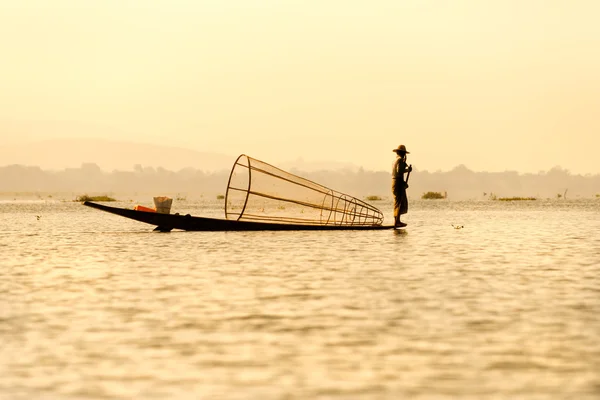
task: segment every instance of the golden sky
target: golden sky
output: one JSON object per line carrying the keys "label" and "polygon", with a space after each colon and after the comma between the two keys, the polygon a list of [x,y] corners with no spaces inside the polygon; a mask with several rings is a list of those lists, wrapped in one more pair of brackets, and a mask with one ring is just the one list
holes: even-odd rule
{"label": "golden sky", "polygon": [[[403,142],[411,152],[409,161],[422,170],[448,170],[461,163],[474,170],[536,172],[560,165],[576,173],[600,173],[600,53],[600,1],[586,0],[361,1],[149,0],[42,0],[0,0],[0,128],[0,145],[25,140],[62,137],[94,137],[172,145],[236,155],[242,152],[271,163],[292,159],[348,161],[369,169],[389,169],[394,158],[391,149]],[[15,136],[7,126],[16,121],[36,124],[30,136]]]}

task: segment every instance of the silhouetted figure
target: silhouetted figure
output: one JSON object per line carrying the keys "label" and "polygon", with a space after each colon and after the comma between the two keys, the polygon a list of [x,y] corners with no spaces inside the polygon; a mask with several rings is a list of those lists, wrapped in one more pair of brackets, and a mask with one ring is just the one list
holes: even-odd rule
{"label": "silhouetted figure", "polygon": [[404,145],[400,145],[397,149],[392,150],[397,154],[397,158],[394,164],[392,176],[392,191],[395,197],[394,208],[394,220],[395,218],[394,227],[402,227],[407,225],[400,221],[400,216],[407,213],[408,208],[408,204],[406,192],[408,185],[404,178],[404,173],[412,171],[412,165],[407,167],[406,158],[409,153]]}

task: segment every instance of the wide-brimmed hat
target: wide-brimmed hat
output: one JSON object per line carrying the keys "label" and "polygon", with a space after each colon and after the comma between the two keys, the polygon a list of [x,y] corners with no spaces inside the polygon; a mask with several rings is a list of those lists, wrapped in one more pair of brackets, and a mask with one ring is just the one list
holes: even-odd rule
{"label": "wide-brimmed hat", "polygon": [[408,154],[410,153],[406,150],[406,149],[405,145],[399,145],[398,148],[391,150],[394,152],[402,152]]}

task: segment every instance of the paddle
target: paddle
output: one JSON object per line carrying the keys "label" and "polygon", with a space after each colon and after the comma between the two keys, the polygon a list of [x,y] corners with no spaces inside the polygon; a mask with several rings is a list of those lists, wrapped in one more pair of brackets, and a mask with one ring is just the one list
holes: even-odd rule
{"label": "paddle", "polygon": [[[410,174],[412,171],[412,169],[408,172],[405,182],[408,186],[408,179],[409,181]],[[411,165],[408,166],[411,167],[412,167],[412,163]]]}

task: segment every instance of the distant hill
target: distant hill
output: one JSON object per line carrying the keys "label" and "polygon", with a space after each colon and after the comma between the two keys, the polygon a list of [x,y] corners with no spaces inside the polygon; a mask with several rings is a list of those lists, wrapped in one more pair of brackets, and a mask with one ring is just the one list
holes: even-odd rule
{"label": "distant hill", "polygon": [[[85,164],[95,164],[105,171],[132,171],[138,165],[144,168],[156,168],[160,167],[173,171],[189,168],[205,171],[213,171],[230,170],[238,154],[224,154],[172,146],[129,142],[120,139],[130,135],[112,127],[99,124],[81,123],[70,121],[18,121],[0,120],[0,167],[12,165],[35,166],[45,170],[61,170],[67,168],[78,168]],[[301,158],[294,160],[276,160],[268,159],[262,160],[285,170],[317,171],[322,170],[358,170],[358,166],[329,160],[323,161],[306,161]],[[88,138],[80,138],[84,133]]]}
{"label": "distant hill", "polygon": [[230,169],[237,156],[198,151],[176,147],[126,142],[98,139],[58,139],[38,141],[27,144],[11,144],[0,147],[0,166],[15,164],[36,166],[53,170],[79,167],[84,163],[94,163],[102,169],[107,171],[118,170],[133,170],[135,165],[139,164],[145,167],[161,167],[175,171],[187,168],[191,168],[207,171]]}
{"label": "distant hill", "polygon": [[[36,166],[48,170],[59,170],[67,168],[77,168],[86,163],[92,163],[97,165],[104,171],[120,170],[125,171],[132,171],[135,165],[156,168],[160,167],[173,171],[190,168],[206,171],[230,170],[238,154],[227,155],[211,152],[203,152],[179,147],[99,139],[56,139],[33,141],[27,144],[11,144],[0,146],[0,167],[10,165],[21,165]],[[285,170],[317,171],[322,170],[345,170],[356,171],[360,168],[354,164],[331,161],[306,161],[302,159],[279,162],[272,160],[263,160]]]}

